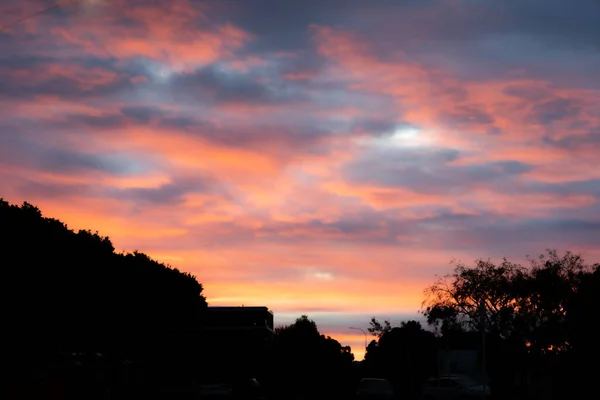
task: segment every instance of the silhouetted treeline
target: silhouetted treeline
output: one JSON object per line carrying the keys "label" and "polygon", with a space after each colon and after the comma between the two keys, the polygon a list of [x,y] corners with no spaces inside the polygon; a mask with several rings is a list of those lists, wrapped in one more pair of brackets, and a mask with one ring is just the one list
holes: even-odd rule
{"label": "silhouetted treeline", "polygon": [[[426,331],[415,321],[393,328],[389,321],[380,322],[372,319],[370,331],[379,338],[369,345],[365,361],[366,373],[387,378],[403,391],[410,391],[415,398],[426,378],[443,371],[437,356],[448,350],[477,350],[477,369],[471,372],[481,380],[488,380],[496,398],[548,398],[552,393],[556,396],[584,394],[592,390],[600,354],[597,325],[600,318],[600,265],[587,265],[580,256],[569,252],[561,256],[555,251],[549,251],[544,255],[531,260],[526,267],[505,260],[497,265],[488,260],[478,260],[473,267],[458,263],[453,273],[440,279],[427,289],[423,313],[433,331]],[[485,377],[482,371],[483,330],[485,333]]]}
{"label": "silhouetted treeline", "polygon": [[9,369],[24,368],[75,353],[101,356],[117,362],[132,362],[158,366],[177,355],[179,359],[191,353],[186,363],[194,362],[191,358],[194,342],[191,333],[198,323],[200,314],[206,307],[206,301],[202,294],[203,287],[193,276],[153,260],[143,253],[116,253],[110,239],[85,230],[74,231],[58,220],[43,217],[39,209],[28,203],[16,207],[0,199],[0,249],[2,260],[2,322],[4,337],[2,344],[3,363],[10,365]]}

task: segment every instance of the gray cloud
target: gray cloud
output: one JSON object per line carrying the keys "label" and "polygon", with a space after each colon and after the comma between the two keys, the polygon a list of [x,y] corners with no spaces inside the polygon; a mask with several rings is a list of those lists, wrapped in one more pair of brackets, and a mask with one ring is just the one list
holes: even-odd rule
{"label": "gray cloud", "polygon": [[376,119],[370,118],[356,121],[353,126],[353,129],[358,131],[367,133],[372,134],[375,136],[379,135],[382,136],[388,136],[394,133],[395,130],[400,129],[406,129],[417,128],[410,124],[402,123],[398,123],[394,122],[392,118],[378,118]]}
{"label": "gray cloud", "polygon": [[504,94],[524,100],[531,101],[535,102],[543,99],[552,96],[552,92],[547,89],[533,86],[521,85],[511,85],[506,87],[503,91]]}
{"label": "gray cloud", "polygon": [[175,206],[184,202],[186,194],[197,193],[210,193],[225,198],[229,197],[229,189],[215,177],[208,174],[203,174],[197,173],[192,177],[173,177],[173,182],[168,184],[164,184],[156,188],[125,188],[109,187],[104,190],[104,195],[110,198],[133,202],[138,207],[145,205]]}
{"label": "gray cloud", "polygon": [[[536,194],[547,194],[557,196],[558,198],[571,195],[576,195],[589,196],[596,198],[596,202],[600,205],[600,179],[589,179],[591,180],[586,180],[552,183],[546,182],[532,181],[528,182],[528,185],[517,188],[513,188],[509,193]],[[588,209],[584,208],[571,211],[573,213],[589,213],[590,216],[595,214]]]}
{"label": "gray cloud", "polygon": [[[398,48],[423,61],[431,60],[437,62],[443,59],[460,67],[473,79],[478,75],[489,77],[505,76],[510,68],[526,69],[530,74],[536,71],[557,77],[577,80],[577,76],[564,76],[567,69],[578,69],[581,75],[591,77],[600,65],[600,45],[597,39],[600,35],[600,28],[597,19],[600,12],[598,2],[594,0],[582,0],[575,6],[566,5],[563,0],[548,0],[543,4],[513,0],[498,0],[484,2],[469,0],[458,3],[445,3],[441,1],[390,1],[364,2],[352,0],[281,2],[270,0],[259,0],[248,6],[246,2],[232,1],[228,3],[237,5],[237,13],[217,16],[223,19],[232,18],[235,23],[256,35],[257,39],[248,45],[247,52],[270,52],[282,50],[302,52],[309,48],[307,28],[310,24],[345,27],[356,32],[369,41],[374,52],[383,58],[392,60]],[[579,57],[568,57],[570,63],[556,62],[558,52],[578,53]],[[596,54],[593,58],[587,57],[585,62],[576,62],[584,54]],[[530,52],[533,45],[538,51]]]}
{"label": "gray cloud", "polygon": [[491,124],[495,121],[493,117],[485,112],[476,108],[477,107],[462,105],[460,105],[455,107],[453,111],[444,115],[442,117],[448,126],[459,128],[468,128],[475,124]]}
{"label": "gray cloud", "polygon": [[158,188],[128,188],[124,189],[110,188],[105,190],[106,194],[112,198],[139,203],[158,205],[174,205],[181,204],[184,200],[184,195],[190,191],[191,187],[168,184],[170,185],[164,185]]}
{"label": "gray cloud", "polygon": [[41,157],[37,158],[37,166],[41,169],[59,172],[74,172],[82,170],[92,170],[101,171],[113,174],[120,174],[125,175],[134,172],[139,169],[138,162],[131,160],[128,156],[111,154],[87,154],[56,149],[47,149]]}
{"label": "gray cloud", "polygon": [[[13,58],[0,57],[0,63],[4,68],[0,69],[0,96],[12,99],[32,99],[36,96],[49,95],[64,99],[74,100],[116,95],[130,90],[133,86],[128,75],[118,68],[114,62],[92,57],[62,59],[46,57],[30,56],[20,56]],[[85,74],[103,74],[101,73],[113,74],[114,80],[102,82],[100,76],[96,79],[91,78]],[[58,74],[48,75],[46,68],[51,67],[57,70],[64,70],[65,74]],[[80,76],[72,74],[70,67],[78,67],[84,75]],[[26,76],[19,75],[24,71],[28,71]]]}
{"label": "gray cloud", "polygon": [[85,197],[90,197],[98,194],[96,189],[94,186],[82,184],[67,184],[47,183],[28,180],[26,180],[17,185],[16,192],[25,198],[38,198],[40,197],[48,199],[69,199]]}
{"label": "gray cloud", "polygon": [[121,109],[121,113],[126,117],[130,118],[139,123],[146,124],[150,122],[153,118],[158,117],[165,115],[165,111],[155,106],[127,106],[122,108]]}
{"label": "gray cloud", "polygon": [[544,144],[545,143],[564,149],[574,150],[583,148],[590,149],[600,149],[600,127],[596,127],[587,134],[573,135],[568,136],[558,139],[553,139],[549,137],[543,137]]}
{"label": "gray cloud", "polygon": [[531,109],[530,117],[534,120],[544,125],[549,124],[571,117],[576,117],[581,113],[581,108],[574,100],[565,98],[557,98],[534,105]]}
{"label": "gray cloud", "polygon": [[45,171],[72,174],[84,173],[96,171],[114,175],[125,175],[146,172],[153,167],[151,161],[148,157],[141,159],[125,153],[86,153],[66,147],[57,136],[54,146],[52,146],[40,141],[36,141],[36,137],[25,137],[15,133],[5,133],[0,135],[0,143],[5,151],[1,153],[3,161],[9,162],[13,165],[32,168]]}
{"label": "gray cloud", "polygon": [[541,253],[544,249],[538,247],[542,246],[549,247],[553,245],[560,246],[564,251],[570,246],[594,246],[598,244],[596,239],[600,234],[600,221],[594,221],[571,218],[566,219],[558,218],[544,218],[530,219],[526,218],[516,221],[512,220],[498,221],[494,223],[489,222],[484,225],[471,225],[468,230],[455,231],[450,235],[442,235],[437,239],[438,244],[457,251],[461,249],[465,250],[493,252],[492,256],[527,254],[533,251]]}
{"label": "gray cloud", "polygon": [[353,183],[373,183],[390,187],[406,187],[418,192],[431,193],[451,193],[455,191],[461,192],[476,184],[496,184],[504,180],[508,180],[531,170],[531,166],[515,161],[492,162],[485,164],[460,166],[447,164],[460,158],[460,152],[453,150],[395,149],[379,149],[364,155],[348,165],[345,169],[345,176]]}
{"label": "gray cloud", "polygon": [[190,97],[201,103],[213,104],[228,103],[243,103],[247,105],[275,105],[285,103],[298,102],[308,100],[304,93],[299,89],[298,85],[272,77],[276,81],[266,82],[260,82],[261,75],[255,73],[232,70],[227,70],[218,65],[214,64],[191,73],[178,74],[169,84],[169,88],[176,97]]}

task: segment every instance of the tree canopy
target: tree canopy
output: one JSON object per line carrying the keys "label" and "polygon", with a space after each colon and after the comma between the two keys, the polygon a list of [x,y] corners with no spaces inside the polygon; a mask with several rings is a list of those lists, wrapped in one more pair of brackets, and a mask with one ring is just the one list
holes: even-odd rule
{"label": "tree canopy", "polygon": [[38,208],[28,203],[18,207],[0,199],[0,240],[3,258],[2,277],[3,316],[11,341],[2,342],[14,352],[32,351],[67,352],[84,351],[88,352],[119,353],[123,357],[139,357],[157,349],[157,337],[175,338],[174,332],[192,327],[207,304],[202,292],[203,288],[194,276],[159,262],[140,252],[116,253],[110,239],[90,230],[73,231],[59,220],[44,217]]}
{"label": "tree canopy", "polygon": [[[365,366],[371,375],[384,377],[404,392],[408,392],[412,395],[416,395],[419,391],[421,385],[424,380],[436,373],[437,361],[437,351],[436,338],[433,332],[423,329],[421,323],[413,320],[400,322],[400,326],[393,327],[389,321],[385,321],[383,325],[372,317],[371,325],[379,339],[374,341],[368,346],[365,358]],[[379,327],[383,329],[374,329]]]}
{"label": "tree canopy", "polygon": [[276,370],[272,375],[277,378],[278,384],[297,390],[332,392],[348,387],[346,379],[353,365],[354,356],[349,346],[343,346],[336,340],[320,333],[315,322],[309,319],[307,315],[303,315],[292,324],[277,328],[273,352],[274,352],[273,365]]}
{"label": "tree canopy", "polygon": [[424,303],[424,313],[429,323],[445,332],[454,329],[485,331],[503,338],[522,339],[522,344],[531,352],[545,353],[563,351],[571,346],[572,341],[569,336],[573,331],[574,317],[580,314],[582,289],[589,286],[598,272],[598,265],[587,265],[580,255],[568,252],[561,256],[556,251],[548,250],[546,254],[530,259],[527,267],[512,263],[505,259],[499,264],[495,264],[488,260],[477,260],[472,268],[458,262],[453,273],[443,277],[426,289],[426,299]]}

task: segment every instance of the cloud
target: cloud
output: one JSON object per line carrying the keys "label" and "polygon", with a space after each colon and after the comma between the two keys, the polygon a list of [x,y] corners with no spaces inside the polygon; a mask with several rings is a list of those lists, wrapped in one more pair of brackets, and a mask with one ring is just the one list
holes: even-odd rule
{"label": "cloud", "polygon": [[349,181],[360,185],[371,184],[378,186],[404,188],[420,193],[445,193],[449,194],[471,190],[476,187],[502,184],[504,186],[513,183],[518,176],[531,170],[532,166],[516,161],[501,161],[478,164],[456,165],[452,162],[460,161],[461,155],[459,151],[448,149],[417,149],[395,148],[390,147],[377,149],[365,153],[346,166],[345,176]]}
{"label": "cloud", "polygon": [[494,122],[494,118],[488,114],[471,106],[458,106],[446,116],[447,122],[450,126],[455,126],[459,128],[467,127],[473,124],[484,125],[491,124]]}
{"label": "cloud", "polygon": [[125,116],[132,119],[136,122],[141,123],[149,123],[152,119],[156,117],[160,117],[164,115],[164,111],[159,108],[155,106],[137,106],[126,106],[121,109],[121,113]]}
{"label": "cloud", "polygon": [[0,135],[0,141],[5,147],[6,152],[3,152],[3,161],[9,162],[14,166],[19,166],[27,168],[60,174],[75,174],[79,175],[92,174],[97,172],[123,176],[142,173],[153,168],[150,159],[141,159],[134,154],[120,153],[84,152],[57,146],[50,146],[21,137],[17,134]]}
{"label": "cloud", "polygon": [[212,187],[209,182],[202,181],[197,179],[195,182],[186,182],[174,184],[165,184],[155,188],[106,188],[105,195],[117,200],[133,202],[138,206],[143,204],[167,206],[176,206],[184,204],[186,195],[197,192],[206,192],[211,191]]}
{"label": "cloud", "polygon": [[185,93],[198,102],[219,103],[245,103],[251,105],[257,103],[263,105],[275,105],[290,102],[297,102],[307,98],[290,84],[280,83],[271,84],[260,81],[261,76],[235,70],[230,70],[215,64],[191,73],[178,74],[169,84],[170,89],[178,95]]}
{"label": "cloud", "polygon": [[571,99],[559,98],[536,104],[532,107],[531,116],[538,122],[544,125],[572,117],[577,117],[581,111],[581,107],[577,106],[576,102]]}
{"label": "cloud", "polygon": [[26,198],[31,197],[42,197],[50,199],[71,199],[91,196],[95,194],[93,188],[88,185],[82,184],[68,184],[46,183],[34,181],[23,181],[17,186],[18,194]]}
{"label": "cloud", "polygon": [[0,97],[32,99],[37,96],[55,96],[70,99],[111,95],[130,88],[131,84],[127,75],[117,73],[109,64],[103,62],[96,64],[94,60],[86,59],[67,62],[46,58],[33,57],[35,58],[19,58],[11,60],[1,59],[5,66],[0,71]]}
{"label": "cloud", "polygon": [[535,102],[552,96],[552,91],[542,87],[522,85],[511,85],[504,88],[503,93],[509,96],[515,97],[522,100],[531,101]]}

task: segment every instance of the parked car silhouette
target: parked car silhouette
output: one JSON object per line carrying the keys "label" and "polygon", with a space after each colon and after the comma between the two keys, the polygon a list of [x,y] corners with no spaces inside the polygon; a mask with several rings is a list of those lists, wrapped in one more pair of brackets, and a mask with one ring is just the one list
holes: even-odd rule
{"label": "parked car silhouette", "polygon": [[259,382],[256,379],[252,378],[250,379],[246,379],[239,382],[233,386],[232,391],[233,398],[237,400],[264,400],[264,396],[262,388]]}
{"label": "parked car silhouette", "polygon": [[365,378],[361,380],[357,393],[357,397],[362,400],[362,399],[375,400],[389,400],[393,399],[394,395],[392,386],[388,381],[384,379],[372,378]]}
{"label": "parked car silhouette", "polygon": [[224,384],[214,383],[208,384],[202,384],[198,386],[198,394],[200,399],[211,399],[232,398],[232,390],[228,385]]}
{"label": "parked car silhouette", "polygon": [[490,388],[486,385],[484,385],[465,375],[446,375],[441,377],[430,378],[425,385],[423,389],[423,399],[432,400],[453,400],[457,399],[462,400],[479,399],[490,396]]}

